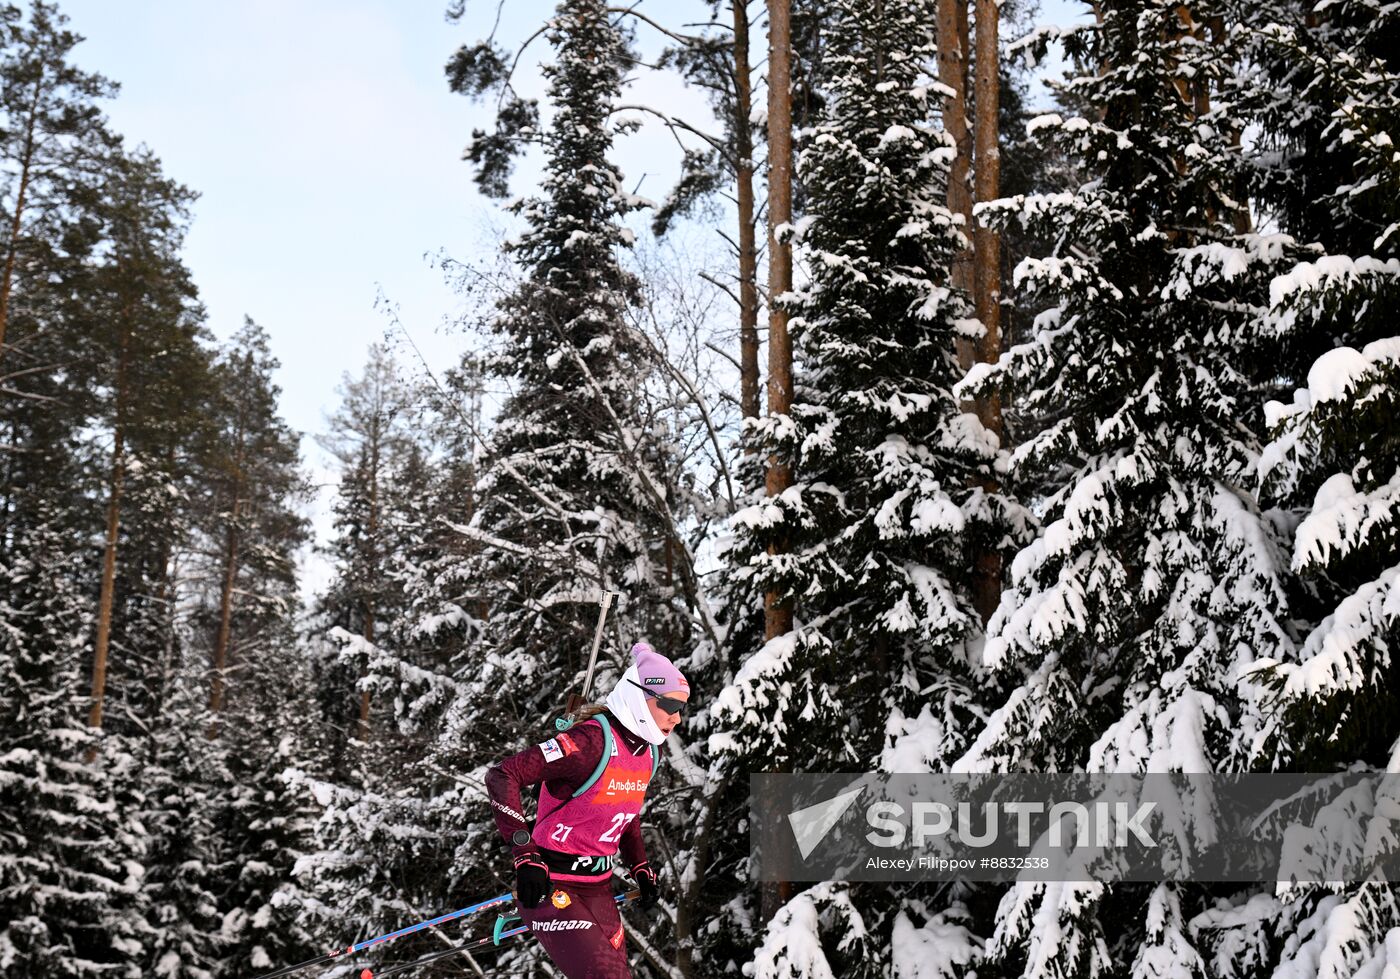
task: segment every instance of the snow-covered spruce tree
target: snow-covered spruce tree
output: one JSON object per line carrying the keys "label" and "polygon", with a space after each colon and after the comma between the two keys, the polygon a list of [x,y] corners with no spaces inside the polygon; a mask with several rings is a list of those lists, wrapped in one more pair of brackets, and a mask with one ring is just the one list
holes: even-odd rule
{"label": "snow-covered spruce tree", "polygon": [[[791,462],[795,484],[778,497],[762,499],[736,514],[735,574],[755,591],[778,587],[794,600],[798,627],[753,654],[717,703],[717,721],[726,734],[714,743],[750,769],[842,771],[874,764],[896,772],[942,770],[964,752],[982,717],[979,703],[981,626],[970,589],[972,556],[978,548],[1009,550],[1026,541],[1027,516],[1014,504],[979,487],[993,479],[999,443],[951,392],[962,373],[955,359],[955,337],[970,326],[969,302],[947,284],[962,238],[944,202],[951,144],[931,122],[937,110],[928,72],[937,54],[932,3],[877,4],[839,0],[823,21],[824,109],[803,135],[799,171],[806,211],[798,244],[810,277],[791,300],[796,390],[790,420],[771,415],[760,427],[762,451],[780,453]],[[927,912],[935,897],[883,886],[843,884],[797,898],[775,919],[758,962],[760,976],[886,975],[891,967],[895,929],[960,931]],[[969,934],[968,945],[947,960],[966,967],[974,953]]]}
{"label": "snow-covered spruce tree", "polygon": [[[324,624],[344,638],[346,652],[339,665],[328,665],[328,715],[332,723],[341,723],[345,710],[355,717],[354,738],[368,743],[373,733],[371,693],[363,679],[367,670],[361,651],[373,648],[385,622],[397,616],[402,598],[385,566],[394,550],[393,522],[389,516],[392,485],[414,442],[409,428],[412,410],[420,395],[387,349],[378,343],[372,347],[360,377],[344,376],[339,391],[343,402],[330,419],[331,431],[321,442],[339,461],[339,484],[334,508],[336,536],[330,547],[338,569],[334,580],[319,601]],[[355,684],[354,692],[343,706],[339,701],[346,693],[346,682]]]}
{"label": "snow-covered spruce tree", "polygon": [[474,576],[488,617],[470,672],[483,743],[499,747],[527,726],[536,729],[562,701],[584,667],[602,588],[619,589],[627,603],[615,613],[625,642],[645,637],[667,654],[685,654],[689,638],[684,610],[676,608],[678,589],[667,583],[667,553],[674,545],[666,448],[643,410],[642,390],[654,365],[625,313],[638,296],[637,282],[619,263],[618,250],[631,246],[632,234],[620,222],[641,203],[623,189],[621,172],[607,159],[619,126],[610,120],[627,64],[626,40],[600,0],[564,0],[547,28],[559,60],[545,69],[554,116],[542,135],[547,162],[539,196],[512,205],[526,228],[506,249],[524,273],[517,288],[500,301],[492,329],[501,341],[486,370],[514,388],[502,406],[485,453],[469,537],[481,547]]}
{"label": "snow-covered spruce tree", "polygon": [[[985,662],[1011,680],[1012,689],[956,768],[986,771],[1210,772],[1242,766],[1260,721],[1252,699],[1239,693],[1240,672],[1262,653],[1286,660],[1295,646],[1287,625],[1286,560],[1252,495],[1262,432],[1259,317],[1271,277],[1290,253],[1286,237],[1254,233],[1238,191],[1250,173],[1238,139],[1257,93],[1237,71],[1243,42],[1242,13],[1223,4],[1127,0],[1099,5],[1099,22],[1057,32],[1078,68],[1062,89],[1081,116],[1040,116],[1029,127],[1088,174],[1088,181],[1064,192],[1008,198],[979,207],[984,220],[1021,224],[1054,243],[1049,253],[1022,260],[1014,282],[1039,312],[1033,334],[990,367],[977,367],[959,390],[966,395],[997,384],[1010,395],[1023,441],[1012,455],[1016,474],[1045,480],[1044,528],[1015,559],[1001,605],[988,626]],[[1199,888],[1060,883],[1015,886],[1005,896],[988,949],[990,967],[1008,974],[1082,979],[1135,969],[1141,974],[1199,974],[1197,953],[1180,927],[1205,899]]]}
{"label": "snow-covered spruce tree", "polygon": [[[621,176],[607,158],[615,135],[630,128],[610,118],[630,60],[617,27],[631,19],[594,3],[561,4],[547,34],[560,50],[557,64],[549,68],[554,118],[541,130],[530,108],[503,91],[496,135],[477,134],[471,156],[498,192],[505,133],[532,137],[546,149],[546,172],[539,198],[513,206],[527,229],[505,249],[519,273],[491,328],[508,348],[488,359],[487,370],[513,387],[482,461],[477,509],[464,537],[477,550],[456,576],[465,586],[451,603],[479,617],[466,628],[484,632],[456,661],[457,692],[437,744],[459,755],[439,754],[441,770],[473,773],[490,759],[487,751],[532,740],[578,679],[587,653],[601,585],[621,590],[626,606],[614,611],[593,693],[607,691],[625,645],[642,636],[683,664],[697,690],[718,688],[697,672],[717,640],[691,650],[691,636],[723,634],[682,534],[700,536],[686,443],[692,434],[668,397],[658,355],[633,322],[655,312],[632,273],[631,232],[621,223],[640,201],[624,193]],[[704,721],[694,719],[670,742],[646,818],[659,837],[677,839],[670,826],[685,827],[695,849],[668,855],[665,874],[678,885],[673,933],[647,936],[654,950],[677,948],[674,968],[689,976],[698,967],[697,936],[732,950],[719,963],[742,957],[746,946],[708,912],[725,904],[709,883],[733,879],[732,867],[745,857],[727,852],[717,870],[711,845],[744,807],[738,781],[707,781],[698,761]],[[447,68],[453,89],[471,94],[500,89],[510,59],[485,44],[461,50]],[[465,825],[461,852],[499,853],[493,832],[479,824]],[[448,786],[439,778],[441,800],[474,791],[468,785]],[[698,423],[700,433],[713,437],[713,410]],[[670,917],[653,919],[659,931],[671,929]],[[666,952],[646,951],[647,959],[661,961]],[[673,774],[688,785],[671,792]],[[717,787],[737,789],[720,800]],[[449,739],[454,728],[470,735]]]}
{"label": "snow-covered spruce tree", "polygon": [[[325,945],[315,940],[301,911],[307,902],[294,875],[299,862],[313,849],[314,807],[308,797],[292,785],[287,772],[314,769],[314,747],[298,730],[312,710],[309,696],[288,697],[284,690],[280,710],[265,705],[240,723],[237,731],[225,730],[222,741],[232,749],[223,761],[228,780],[216,813],[220,847],[220,873],[224,882],[218,905],[224,913],[219,929],[226,971],[238,975],[263,972],[309,958]],[[281,685],[291,682],[308,683],[308,672],[301,663],[291,672],[280,662],[273,677]],[[265,735],[276,731],[282,738],[269,751]],[[269,662],[261,669],[273,673]]]}
{"label": "snow-covered spruce tree", "polygon": [[[638,282],[618,265],[617,251],[632,240],[620,221],[640,203],[623,191],[621,174],[607,159],[617,127],[610,119],[628,61],[624,39],[602,3],[570,0],[561,4],[545,32],[559,56],[546,70],[555,117],[539,136],[548,157],[541,195],[514,205],[525,229],[506,249],[521,273],[519,284],[498,301],[489,328],[499,340],[483,371],[510,387],[479,461],[467,450],[480,431],[444,433],[445,426],[478,427],[442,404],[440,419],[418,430],[431,437],[396,467],[386,495],[398,553],[386,554],[382,569],[395,591],[396,605],[372,641],[336,633],[347,654],[366,664],[374,698],[392,710],[397,729],[375,728],[375,752],[393,754],[385,777],[366,779],[361,789],[305,778],[324,809],[317,826],[320,850],[302,861],[302,877],[327,916],[353,906],[369,920],[399,919],[503,888],[508,872],[480,783],[485,766],[541,735],[584,667],[602,588],[621,591],[626,605],[614,615],[593,693],[605,690],[614,677],[615,636],[646,639],[675,656],[688,652],[688,613],[680,596],[681,555],[672,551],[674,578],[668,579],[668,548],[676,543],[674,467],[644,390],[654,366],[650,348],[627,322],[627,307],[638,299]],[[522,946],[519,974],[533,973],[536,953]],[[464,364],[463,384],[479,382],[476,367]]]}
{"label": "snow-covered spruce tree", "polygon": [[[265,565],[259,574],[248,568],[247,582],[258,586],[261,601],[238,616],[237,669],[218,725],[221,763],[216,775],[219,783],[213,803],[218,834],[220,931],[224,970],[232,975],[257,973],[302,960],[324,945],[325,934],[311,935],[309,918],[301,913],[307,902],[294,876],[300,862],[314,847],[312,828],[316,813],[312,798],[290,777],[290,772],[322,772],[328,767],[326,741],[344,732],[329,732],[319,722],[309,660],[299,649],[292,614],[297,608],[294,582],[283,579],[296,537],[265,537],[259,545]],[[282,616],[272,615],[272,606],[282,606]]]}
{"label": "snow-covered spruce tree", "polygon": [[[1300,578],[1298,614],[1308,629],[1296,662],[1261,661],[1255,678],[1271,691],[1273,713],[1253,745],[1260,766],[1312,771],[1347,769],[1400,771],[1400,727],[1394,722],[1400,695],[1392,656],[1400,644],[1400,475],[1400,338],[1395,335],[1400,298],[1400,169],[1392,145],[1400,136],[1400,65],[1392,44],[1400,19],[1394,7],[1362,3],[1287,5],[1258,27],[1256,57],[1276,82],[1259,141],[1267,149],[1265,202],[1281,228],[1307,244],[1304,258],[1273,282],[1263,324],[1276,344],[1282,398],[1265,408],[1273,437],[1260,462],[1261,497],[1290,513],[1293,570]],[[1393,885],[1371,882],[1299,886],[1203,914],[1194,924],[1209,939],[1219,975],[1248,977],[1270,967],[1306,979],[1376,974],[1400,964],[1388,935],[1400,922],[1400,896]],[[1374,838],[1394,803],[1393,792],[1385,788],[1347,800],[1368,823],[1358,828]],[[1338,838],[1314,844],[1320,854],[1348,842]]]}
{"label": "snow-covered spruce tree", "polygon": [[122,964],[140,959],[143,950],[137,894],[146,832],[116,805],[114,787],[103,769],[81,761],[93,739],[80,714],[93,616],[87,553],[67,544],[69,522],[62,514],[37,508],[28,514],[29,524],[0,568],[0,719],[5,744],[0,753],[0,973],[46,979],[119,975]]}
{"label": "snow-covered spruce tree", "polygon": [[1320,770],[1357,763],[1379,768],[1391,764],[1399,729],[1393,720],[1400,692],[1391,675],[1400,599],[1395,583],[1400,545],[1400,450],[1395,441],[1400,390],[1400,342],[1395,319],[1400,310],[1400,165],[1390,144],[1400,136],[1400,59],[1379,40],[1400,30],[1400,11],[1361,4],[1336,4],[1294,23],[1272,23],[1259,29],[1261,57],[1272,56],[1275,68],[1290,64],[1297,92],[1277,91],[1265,140],[1279,149],[1270,185],[1287,189],[1302,184],[1310,197],[1329,202],[1330,221],[1320,222],[1303,200],[1281,195],[1275,202],[1278,223],[1308,245],[1301,261],[1273,280],[1263,324],[1279,346],[1282,380],[1296,387],[1289,402],[1272,401],[1266,408],[1273,439],[1260,464],[1263,496],[1296,514],[1291,565],[1307,584],[1307,599],[1317,612],[1296,664],[1280,663],[1269,678],[1282,694],[1282,710],[1255,748],[1271,765]]}
{"label": "snow-covered spruce tree", "polygon": [[[316,801],[310,846],[295,864],[295,892],[276,897],[271,909],[295,908],[296,918],[324,943],[349,914],[369,929],[388,930],[449,905],[460,906],[480,894],[500,892],[502,882],[482,872],[464,892],[459,877],[486,870],[482,853],[460,853],[461,823],[491,829],[478,774],[456,760],[476,749],[469,725],[446,723],[442,714],[454,703],[457,686],[449,676],[415,662],[440,653],[435,641],[446,641],[452,628],[434,629],[426,614],[414,622],[402,587],[425,587],[428,580],[409,573],[413,562],[429,558],[421,537],[430,530],[418,522],[433,503],[426,497],[439,487],[436,464],[423,462],[433,449],[414,440],[398,461],[404,465],[383,476],[379,540],[383,548],[377,573],[385,584],[377,589],[379,618],[374,642],[341,626],[332,627],[313,653],[318,664],[353,665],[376,704],[371,741],[349,754],[332,751],[332,763],[317,770],[314,749],[308,763],[295,763],[290,779],[290,795]],[[435,937],[425,934],[416,948],[410,941],[403,954],[435,948]],[[344,683],[332,677],[330,703],[343,703]],[[419,479],[404,470],[427,472],[429,478]]]}
{"label": "snow-covered spruce tree", "polygon": [[1233,679],[1262,650],[1290,653],[1279,551],[1250,494],[1264,420],[1250,399],[1260,386],[1250,375],[1268,283],[1290,251],[1288,239],[1238,230],[1247,218],[1229,192],[1246,164],[1234,141],[1243,121],[1209,104],[1212,93],[1233,84],[1238,28],[1225,21],[1205,44],[1197,27],[1227,14],[1202,4],[1189,9],[1149,1],[1105,5],[1103,21],[1063,35],[1078,63],[1104,67],[1072,77],[1064,88],[1099,119],[1042,115],[1031,128],[1082,164],[1093,179],[1070,192],[1009,198],[981,206],[986,219],[1059,230],[1052,254],[1024,259],[1014,273],[1019,290],[1042,308],[1034,335],[988,367],[976,367],[960,391],[1000,384],[1014,393],[1026,438],[1012,456],[1017,471],[1056,473],[1041,533],[1014,561],[1007,595],[988,627],[987,664],[1018,677],[1018,683],[959,766],[987,770],[1219,770],[1243,760]]}
{"label": "snow-covered spruce tree", "polygon": [[459,598],[472,587],[461,578],[471,546],[453,526],[470,522],[474,505],[475,467],[470,449],[472,437],[455,417],[426,422],[433,426],[426,444],[414,444],[394,482],[392,503],[397,534],[396,552],[388,570],[396,579],[396,590],[403,595],[401,612],[388,626],[389,642],[398,655],[418,667],[446,673],[467,640],[469,616]]}
{"label": "snow-covered spruce tree", "polygon": [[507,881],[500,877],[493,823],[486,817],[482,767],[489,752],[476,736],[477,717],[465,706],[470,698],[459,680],[472,676],[471,644],[481,629],[480,607],[473,601],[479,586],[470,576],[478,546],[460,532],[475,512],[475,466],[471,452],[478,420],[467,426],[458,413],[425,412],[417,427],[425,441],[415,444],[393,481],[391,515],[397,545],[385,568],[403,598],[397,617],[385,624],[385,633],[367,660],[375,699],[393,720],[394,732],[380,735],[380,750],[393,751],[401,785],[411,786],[411,793],[395,801],[395,817],[412,824],[438,844],[429,855],[420,846],[414,859],[422,873],[412,876],[421,903],[470,901],[473,895],[498,891]]}
{"label": "snow-covered spruce tree", "polygon": [[[836,3],[825,23],[826,107],[815,128],[804,134],[799,169],[807,208],[800,243],[811,277],[790,302],[797,377],[790,424],[768,419],[762,442],[790,459],[798,482],[782,496],[763,500],[736,513],[736,575],[791,594],[801,620],[799,628],[752,659],[719,704],[735,740],[752,745],[766,764],[827,770],[879,762],[893,770],[938,770],[963,752],[976,710],[972,684],[981,629],[965,581],[975,541],[1006,549],[1022,542],[1023,512],[973,484],[991,477],[999,446],[973,414],[963,413],[950,388],[962,376],[953,355],[954,336],[971,322],[967,300],[948,286],[949,268],[962,240],[942,200],[950,151],[945,134],[933,127],[928,66],[936,50],[930,5]],[[768,554],[769,543],[785,539],[788,554]]]}
{"label": "snow-covered spruce tree", "polygon": [[[916,898],[908,897],[897,910],[888,912],[874,887],[826,881],[801,892],[780,908],[751,954],[753,975],[770,979],[833,979],[838,976],[892,976],[896,979],[950,979],[981,974],[975,970],[981,958],[981,939],[971,930],[972,918],[960,904],[935,913]],[[871,930],[872,920],[888,916],[890,921],[877,932]]]}
{"label": "snow-covered spruce tree", "polygon": [[1250,20],[1250,57],[1265,93],[1254,141],[1259,149],[1258,207],[1299,242],[1321,245],[1327,255],[1393,255],[1397,249],[1396,198],[1400,190],[1393,141],[1400,97],[1395,81],[1400,62],[1393,40],[1400,25],[1400,12],[1390,5],[1361,0],[1269,0]]}
{"label": "snow-covered spruce tree", "polygon": [[366,927],[388,930],[417,914],[432,874],[445,862],[435,852],[443,846],[421,818],[422,794],[404,766],[414,755],[400,742],[392,706],[374,703],[384,659],[391,659],[395,634],[390,630],[404,609],[398,569],[404,562],[401,475],[426,450],[411,425],[419,393],[384,347],[375,346],[360,377],[343,381],[341,405],[332,418],[332,435],[323,441],[341,462],[340,483],[334,508],[336,536],[330,548],[337,565],[337,573],[318,603],[309,650],[319,732],[312,737],[327,751],[309,751],[308,765],[296,764],[291,775],[291,794],[315,800],[318,807],[308,850],[295,867],[299,920],[324,943],[349,915]]}
{"label": "snow-covered spruce tree", "polygon": [[203,664],[193,670],[178,662],[165,662],[161,681],[151,681],[152,711],[143,737],[122,737],[136,769],[129,780],[134,812],[149,836],[140,898],[146,918],[142,971],[167,979],[207,979],[216,967],[221,954],[221,916],[216,891],[221,888],[215,820],[219,765],[219,747],[208,740],[209,719],[204,703]]}
{"label": "snow-covered spruce tree", "polygon": [[308,526],[298,510],[310,492],[299,469],[298,437],[277,414],[278,388],[271,379],[278,366],[263,328],[248,319],[225,345],[214,362],[208,412],[209,432],[193,496],[195,546],[187,576],[192,593],[185,684],[198,680],[199,689],[178,691],[209,708],[207,713],[184,707],[205,726],[197,735],[202,744],[185,749],[202,760],[181,781],[202,793],[203,814],[211,824],[210,883],[219,916],[210,932],[219,942],[220,967],[234,974],[255,973],[309,957],[306,931],[289,911],[294,865],[310,844],[309,799],[290,790],[281,776],[286,768],[316,768],[304,755],[311,742],[307,721],[315,717],[305,659],[295,655],[297,611],[296,550],[306,541]]}
{"label": "snow-covered spruce tree", "polygon": [[[378,763],[374,769],[387,768],[381,776],[352,781],[324,779],[296,765],[287,773],[290,796],[314,800],[317,808],[307,848],[295,863],[293,885],[263,907],[265,916],[286,908],[294,923],[312,936],[317,946],[337,942],[349,920],[360,933],[380,933],[429,917],[450,905],[461,906],[443,875],[450,861],[454,841],[437,832],[423,812],[427,802],[423,788],[409,773]],[[427,933],[419,939],[397,942],[394,953],[410,956],[437,946],[436,937]],[[360,637],[348,637],[347,646],[364,643]]]}
{"label": "snow-covered spruce tree", "polygon": [[[460,414],[415,386],[394,366],[386,351],[377,350],[363,379],[345,385],[345,403],[337,415],[340,438],[331,440],[346,467],[336,508],[338,574],[320,603],[311,656],[327,752],[300,738],[285,749],[309,756],[292,764],[291,794],[317,802],[311,846],[296,863],[296,892],[274,894],[273,912],[299,909],[296,920],[327,937],[347,914],[384,930],[487,892],[498,893],[504,881],[490,875],[491,825],[475,768],[489,751],[476,740],[472,715],[452,711],[460,689],[450,676],[459,666],[470,676],[462,651],[476,624],[470,561],[474,546],[457,530],[473,515],[475,467],[470,448],[480,433],[475,411]],[[345,752],[350,685],[355,678],[374,706],[370,741]],[[467,364],[447,382],[453,395],[480,380]],[[465,827],[477,830],[474,851],[460,851]],[[317,764],[322,752],[331,764]]]}

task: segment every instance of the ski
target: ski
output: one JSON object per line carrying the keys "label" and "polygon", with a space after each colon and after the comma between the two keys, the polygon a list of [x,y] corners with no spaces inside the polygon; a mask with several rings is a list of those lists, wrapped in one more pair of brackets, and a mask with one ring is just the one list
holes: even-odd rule
{"label": "ski", "polygon": [[336,949],[315,958],[256,977],[256,979],[279,979],[315,965],[328,963],[347,955],[351,955],[404,936],[513,901],[513,894],[507,893],[410,926],[345,947]]}
{"label": "ski", "polygon": [[[500,944],[501,940],[519,935],[530,930],[528,926],[523,924],[512,928],[423,956],[417,959],[378,971],[366,967],[360,974],[360,979],[384,979],[456,954]],[[614,901],[620,905],[639,897],[639,891],[630,891],[615,896]]]}

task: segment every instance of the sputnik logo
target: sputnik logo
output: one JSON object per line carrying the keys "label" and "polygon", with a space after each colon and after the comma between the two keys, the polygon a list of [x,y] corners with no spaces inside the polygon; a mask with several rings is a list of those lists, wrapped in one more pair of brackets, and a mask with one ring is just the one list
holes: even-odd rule
{"label": "sputnik logo", "polygon": [[794,811],[787,817],[803,859],[807,858],[810,854],[852,805],[864,790],[864,786],[853,782],[855,786],[826,801]]}

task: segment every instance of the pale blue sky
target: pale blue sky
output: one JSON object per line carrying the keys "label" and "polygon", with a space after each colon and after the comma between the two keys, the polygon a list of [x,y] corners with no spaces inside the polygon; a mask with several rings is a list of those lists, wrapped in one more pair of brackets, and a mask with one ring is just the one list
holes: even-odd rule
{"label": "pale blue sky", "polygon": [[[399,306],[401,319],[436,369],[454,364],[465,340],[442,325],[460,313],[460,302],[429,258],[442,249],[460,260],[481,257],[504,220],[497,203],[478,196],[461,155],[474,127],[490,125],[490,111],[448,91],[442,67],[455,49],[486,34],[498,8],[495,0],[470,0],[462,23],[446,23],[444,0],[59,0],[74,29],[87,38],[74,55],[77,62],[122,84],[121,95],[106,107],[116,129],[132,143],[146,142],[162,159],[167,173],[200,193],[185,252],[216,335],[226,338],[249,314],[266,328],[281,366],[282,412],[293,427],[307,434],[302,449],[317,479],[330,479],[326,456],[309,436],[321,430],[343,372],[358,372],[370,344],[384,335],[387,320],[374,304],[380,290]],[[653,121],[619,147],[618,159],[631,187],[646,174],[640,193],[659,200],[669,187],[679,155],[671,136]],[[627,97],[691,119],[709,119],[703,98],[670,75],[643,72]],[[507,0],[498,35],[508,46],[529,35],[554,7],[550,0]],[[518,86],[524,95],[544,96],[537,65],[551,54],[541,38],[524,59]],[[651,0],[640,9],[673,24],[681,2],[703,17],[698,0]],[[530,193],[536,166],[526,164],[517,175],[513,192]],[[658,36],[643,26],[638,36],[647,57],[659,50]],[[305,586],[315,588],[326,570],[314,561]],[[316,520],[323,536],[328,526],[324,498]],[[1064,20],[1065,0],[1045,0]]]}
{"label": "pale blue sky", "polygon": [[[121,83],[122,94],[107,106],[116,128],[132,142],[146,142],[162,159],[168,173],[200,193],[186,254],[217,334],[226,337],[248,313],[268,329],[283,366],[284,410],[294,428],[316,431],[342,372],[359,368],[367,345],[383,333],[384,319],[373,307],[378,286],[401,307],[404,320],[433,360],[453,357],[461,342],[437,335],[441,319],[455,311],[458,301],[423,255],[443,249],[463,259],[489,243],[489,227],[502,221],[497,204],[477,196],[461,154],[474,127],[487,124],[488,112],[447,91],[442,65],[460,44],[484,35],[497,10],[494,0],[471,0],[464,23],[447,24],[444,0],[121,0],[62,0],[74,29],[87,37],[75,58]],[[643,195],[661,197],[676,157],[671,139],[653,123],[622,147],[619,159],[630,182],[647,172]],[[639,97],[679,114],[703,115],[703,100],[668,76],[647,74]],[[499,34],[508,41],[524,37],[553,7],[549,0],[508,0]],[[550,52],[541,39],[525,58],[521,85],[526,94],[543,95],[535,65]],[[654,0],[640,9],[671,12],[679,0]],[[513,190],[529,191],[528,167]],[[643,28],[642,41],[654,52],[656,39]]]}
{"label": "pale blue sky", "polygon": [[[401,306],[403,319],[431,359],[443,365],[455,358],[461,340],[439,334],[440,322],[457,309],[457,299],[424,255],[441,249],[465,259],[488,243],[490,225],[503,221],[496,203],[478,196],[461,155],[474,126],[487,125],[489,112],[448,91],[442,67],[456,47],[486,32],[479,22],[445,23],[445,0],[243,0],[233,3],[198,0],[65,0],[73,28],[88,38],[75,55],[80,64],[121,82],[122,94],[107,107],[116,128],[132,142],[145,142],[161,157],[168,173],[200,193],[185,253],[217,334],[226,337],[248,313],[269,330],[282,365],[283,409],[292,426],[309,433],[318,430],[342,371],[356,371],[386,322],[373,305],[379,287]],[[673,155],[669,139],[648,131],[630,142],[624,161],[629,172],[667,168]],[[500,33],[507,40],[520,38],[551,9],[550,3],[511,1]],[[522,85],[529,94],[543,94],[535,65],[550,52],[541,39],[526,57]],[[699,101],[676,83],[667,103]],[[478,0],[468,10],[494,16],[495,3]],[[514,189],[529,191],[528,168]]]}
{"label": "pale blue sky", "polygon": [[[115,127],[132,143],[145,142],[160,156],[168,174],[199,192],[185,254],[217,337],[228,337],[248,314],[265,327],[281,362],[282,414],[304,437],[302,450],[315,479],[332,480],[329,459],[312,438],[335,405],[341,374],[360,371],[369,345],[384,336],[388,320],[374,305],[380,291],[399,306],[401,320],[437,371],[454,364],[466,341],[443,324],[460,314],[461,303],[430,260],[440,249],[463,261],[480,257],[504,222],[498,203],[478,196],[462,154],[474,127],[490,126],[490,111],[448,91],[443,66],[456,48],[488,33],[497,8],[493,0],[474,0],[461,23],[445,22],[445,0],[237,0],[60,0],[74,30],[88,38],[75,52],[76,62],[120,82],[123,91],[106,107]],[[679,155],[670,136],[653,123],[628,140],[618,154],[630,186],[645,172],[644,196],[662,197]],[[672,77],[650,74],[643,84],[648,101],[693,116],[707,114],[703,99]],[[509,45],[527,37],[554,6],[544,0],[508,0],[498,35]],[[537,65],[551,54],[542,38],[529,48],[517,86],[525,95],[544,96]],[[313,591],[328,573],[323,562],[312,560],[305,567],[304,589]],[[527,162],[511,189],[528,194],[538,169]],[[314,515],[323,540],[328,530],[328,487]],[[641,41],[654,52],[657,38],[641,35]]]}

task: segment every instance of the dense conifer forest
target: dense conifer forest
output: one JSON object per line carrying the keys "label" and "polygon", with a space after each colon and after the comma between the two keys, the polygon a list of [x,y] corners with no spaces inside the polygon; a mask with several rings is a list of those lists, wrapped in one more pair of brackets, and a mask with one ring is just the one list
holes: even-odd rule
{"label": "dense conifer forest", "polygon": [[[541,0],[532,36],[483,38],[485,0],[454,0],[462,38],[442,81],[482,118],[462,165],[513,231],[498,253],[456,263],[465,308],[457,363],[424,364],[402,328],[368,351],[316,437],[338,466],[329,539],[314,540],[315,497],[301,436],[280,416],[275,335],[252,320],[216,341],[183,253],[195,192],[164,173],[157,148],[130,144],[104,114],[119,82],[85,70],[81,39],[54,3],[0,8],[0,974],[28,979],[252,977],[511,889],[512,870],[486,801],[485,770],[542,738],[583,675],[601,599],[616,591],[594,688],[607,690],[643,638],[685,670],[695,696],[648,794],[644,835],[664,891],[659,909],[623,911],[633,975],[661,979],[1011,979],[1336,979],[1400,975],[1400,893],[1391,885],[758,882],[749,856],[749,776],[755,772],[1400,772],[1400,162],[1400,6],[1375,0],[1096,0],[1073,26],[1041,27],[1026,0],[706,0],[699,22],[664,5]],[[643,119],[660,119],[684,152],[666,197],[645,200],[615,159]],[[531,941],[421,965],[414,976],[554,976]],[[709,99],[706,119],[682,118],[634,84],[640,67],[673,73]],[[443,928],[305,975],[340,976],[444,948],[459,932]],[[541,61],[547,98],[519,95],[515,73]],[[297,576],[307,553],[334,569],[314,594]],[[521,153],[539,162],[539,180],[520,179]]]}

